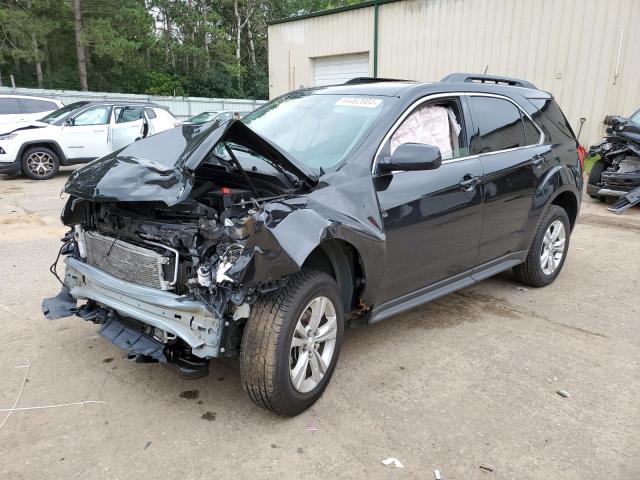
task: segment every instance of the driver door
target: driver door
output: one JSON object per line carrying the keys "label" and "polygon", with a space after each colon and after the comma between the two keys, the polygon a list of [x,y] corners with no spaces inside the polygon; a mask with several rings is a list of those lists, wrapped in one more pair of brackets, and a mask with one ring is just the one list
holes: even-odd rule
{"label": "driver door", "polygon": [[62,137],[63,147],[66,157],[70,159],[87,159],[101,157],[111,152],[108,141],[109,133],[109,123],[111,108],[110,106],[98,105],[89,108],[83,111],[65,123],[62,128]]}
{"label": "driver door", "polygon": [[425,143],[440,147],[443,161],[439,169],[423,171],[401,171],[384,174],[375,173],[374,180],[382,215],[386,241],[386,271],[380,290],[382,304],[406,296],[403,300],[454,280],[456,276],[463,277],[476,265],[482,225],[482,205],[483,193],[481,183],[483,172],[481,162],[475,157],[469,157],[469,140],[472,130],[465,119],[470,119],[464,98],[452,97],[424,102],[416,107],[404,120],[383,146],[380,155],[391,155],[395,147],[403,143]]}
{"label": "driver door", "polygon": [[112,152],[124,147],[137,140],[143,138],[144,134],[144,108],[135,106],[128,106],[126,107],[115,107],[111,128],[110,137],[110,146]]}

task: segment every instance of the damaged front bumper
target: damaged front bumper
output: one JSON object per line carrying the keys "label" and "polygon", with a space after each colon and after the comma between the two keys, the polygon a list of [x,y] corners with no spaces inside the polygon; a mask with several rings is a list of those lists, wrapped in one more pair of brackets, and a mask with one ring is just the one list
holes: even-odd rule
{"label": "damaged front bumper", "polygon": [[[43,310],[46,317],[51,320],[80,313],[75,300],[83,299],[92,300],[101,306],[110,308],[123,317],[137,321],[154,328],[158,335],[149,336],[165,340],[177,337],[184,341],[191,349],[193,356],[206,359],[220,355],[223,320],[213,315],[201,302],[165,291],[135,284],[114,277],[97,268],[71,257],[66,257],[66,270],[63,290],[58,296],[43,300]],[[119,343],[110,338],[115,344]]]}

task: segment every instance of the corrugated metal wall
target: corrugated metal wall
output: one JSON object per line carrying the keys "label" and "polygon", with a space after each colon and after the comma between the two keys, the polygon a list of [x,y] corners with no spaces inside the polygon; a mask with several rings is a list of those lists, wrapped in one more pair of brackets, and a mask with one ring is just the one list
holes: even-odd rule
{"label": "corrugated metal wall", "polygon": [[364,8],[335,15],[322,16],[299,21],[273,25],[269,27],[268,36],[270,96],[272,98],[282,93],[300,88],[313,86],[313,58],[340,54],[370,52],[373,38],[373,9]]}
{"label": "corrugated metal wall", "polygon": [[[640,0],[408,0],[380,5],[378,76],[434,81],[451,72],[483,72],[488,65],[488,73],[525,78],[554,94],[577,133],[581,117],[586,118],[581,139],[584,144],[594,144],[603,134],[602,122],[606,114],[630,114],[640,106]],[[368,51],[373,56],[373,7],[330,15],[273,25],[269,27],[270,93],[274,96],[302,85],[311,86],[312,74],[310,57]],[[291,56],[290,66],[297,71],[296,83],[286,83],[287,51]]]}
{"label": "corrugated metal wall", "polygon": [[262,100],[230,99],[204,98],[200,97],[173,97],[97,92],[88,92],[64,90],[56,90],[0,87],[0,94],[16,94],[49,97],[56,98],[66,104],[84,100],[93,101],[108,100],[144,102],[156,103],[168,107],[176,117],[183,119],[205,111],[228,110],[240,112],[249,112],[266,102]]}

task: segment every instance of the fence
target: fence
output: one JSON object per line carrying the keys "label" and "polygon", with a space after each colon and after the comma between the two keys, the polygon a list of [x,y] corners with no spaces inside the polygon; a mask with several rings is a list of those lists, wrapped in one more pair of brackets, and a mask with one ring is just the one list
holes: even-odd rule
{"label": "fence", "polygon": [[0,87],[0,94],[13,94],[49,97],[55,98],[66,104],[78,101],[124,101],[149,102],[168,107],[175,116],[182,119],[207,111],[230,110],[240,112],[249,112],[267,102],[263,100],[229,99],[193,97],[152,96],[148,95],[98,92],[89,92],[66,90],[57,90],[22,88]]}

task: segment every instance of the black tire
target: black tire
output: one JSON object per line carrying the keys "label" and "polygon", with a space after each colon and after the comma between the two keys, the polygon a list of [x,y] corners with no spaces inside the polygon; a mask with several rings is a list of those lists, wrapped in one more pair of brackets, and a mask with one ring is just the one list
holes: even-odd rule
{"label": "black tire", "polygon": [[[49,148],[36,146],[26,149],[21,158],[21,169],[23,174],[29,178],[36,180],[46,180],[52,178],[57,175],[60,166],[57,154]],[[36,160],[40,160],[41,167],[34,168],[33,161]]]}
{"label": "black tire", "polygon": [[[602,174],[609,166],[606,162],[602,160],[597,160],[594,164],[589,174],[588,180],[588,184],[595,186],[601,184],[601,178]],[[593,195],[589,195],[595,199],[603,200],[603,198],[599,196]]]}
{"label": "black tire", "polygon": [[[559,274],[565,262],[569,246],[571,232],[569,219],[565,210],[559,206],[551,205],[545,213],[539,225],[528,253],[526,261],[513,269],[515,277],[518,281],[532,287],[543,287],[553,282]],[[543,270],[541,263],[541,257],[544,237],[550,225],[557,220],[563,223],[565,235],[564,250],[561,259],[554,271],[550,274],[546,274]]]}
{"label": "black tire", "polygon": [[[243,333],[240,357],[240,376],[243,387],[255,404],[283,416],[293,416],[302,412],[319,399],[331,378],[339,357],[343,337],[344,323],[343,308],[338,288],[334,279],[325,273],[312,270],[306,270],[291,276],[283,288],[259,298],[252,308],[252,312]],[[323,377],[311,391],[303,394],[295,388],[290,377],[291,347],[294,331],[299,319],[310,302],[320,296],[324,296],[332,302],[335,309],[337,324],[336,337],[332,358]]]}

